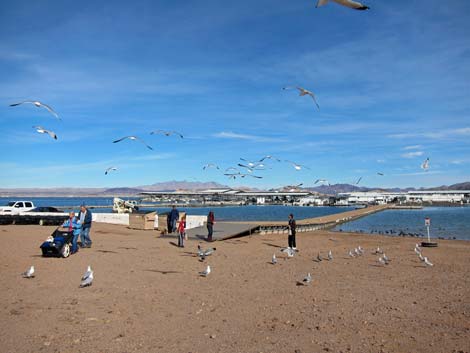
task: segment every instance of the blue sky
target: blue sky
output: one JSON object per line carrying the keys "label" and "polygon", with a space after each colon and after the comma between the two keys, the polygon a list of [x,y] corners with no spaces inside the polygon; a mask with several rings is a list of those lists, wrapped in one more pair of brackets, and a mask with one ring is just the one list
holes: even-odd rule
{"label": "blue sky", "polygon": [[[105,187],[145,185],[168,180],[215,181],[233,186],[271,187],[302,182],[310,186],[316,178],[325,178],[334,183],[355,182],[360,176],[364,186],[431,186],[470,181],[470,3],[466,1],[389,1],[363,0],[372,8],[368,11],[356,11],[331,3],[316,10],[314,0],[283,1],[279,0],[205,1],[108,1],[80,3],[65,0],[36,2],[1,0],[0,5],[0,122],[4,138],[0,142],[0,187]],[[268,170],[257,173],[264,179],[229,180],[216,170],[201,170],[204,163],[213,162],[224,168],[238,164],[240,157],[256,161],[267,153],[308,166],[310,170],[295,171],[288,163],[271,162]],[[39,100],[51,105],[63,119],[57,122],[47,111],[28,105],[9,107],[11,103],[28,99]],[[317,109],[310,97],[299,97],[295,91],[283,91],[282,86],[301,86],[314,91],[321,109]],[[116,144],[111,141],[127,135],[137,135],[153,147],[153,152],[136,142],[126,141]],[[185,139],[148,134],[155,129],[177,130],[185,135]],[[32,125],[40,125],[57,132],[58,142],[35,132]],[[423,172],[419,166],[427,156],[431,160],[429,172]],[[105,176],[103,171],[110,166],[119,167],[118,171]]]}

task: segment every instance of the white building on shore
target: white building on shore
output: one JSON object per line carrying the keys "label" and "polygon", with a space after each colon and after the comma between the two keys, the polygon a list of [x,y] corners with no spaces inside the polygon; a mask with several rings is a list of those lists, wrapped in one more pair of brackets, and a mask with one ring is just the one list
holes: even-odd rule
{"label": "white building on shore", "polygon": [[358,192],[342,193],[338,194],[337,205],[370,204],[384,204],[394,202],[403,204],[406,203],[442,203],[459,204],[470,203],[470,190],[430,190],[427,191],[389,192],[372,191],[370,192]]}

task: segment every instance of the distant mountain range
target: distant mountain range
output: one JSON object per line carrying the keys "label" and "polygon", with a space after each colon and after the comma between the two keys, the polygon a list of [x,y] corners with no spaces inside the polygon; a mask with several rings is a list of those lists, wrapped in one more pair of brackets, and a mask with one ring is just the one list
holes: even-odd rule
{"label": "distant mountain range", "polygon": [[[3,197],[51,197],[106,196],[110,197],[117,196],[135,196],[142,192],[151,191],[169,191],[186,190],[191,191],[211,189],[219,189],[230,188],[229,186],[213,182],[170,181],[133,187],[99,188],[0,188],[0,196]],[[446,186],[446,185],[430,188],[389,188],[365,187],[348,184],[323,185],[316,187],[309,187],[301,188],[298,190],[306,190],[323,194],[333,195],[338,193],[364,191],[405,192],[412,190],[470,190],[470,182],[465,182]],[[246,187],[237,187],[237,189],[244,190],[259,190]]]}

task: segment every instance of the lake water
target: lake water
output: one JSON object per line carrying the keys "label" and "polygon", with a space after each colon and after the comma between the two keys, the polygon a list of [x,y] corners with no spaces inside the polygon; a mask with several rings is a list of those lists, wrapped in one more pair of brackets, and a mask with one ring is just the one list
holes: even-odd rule
{"label": "lake water", "polygon": [[[387,210],[335,227],[335,231],[359,232],[397,235],[401,233],[426,235],[426,230],[424,223],[425,217],[431,217],[431,237],[452,238],[470,240],[470,205],[460,207],[428,207],[421,209],[407,210]],[[314,217],[318,217],[348,211],[354,209],[353,207],[305,207],[283,206],[269,206],[264,206],[188,207],[178,206],[179,210],[194,215],[207,215],[210,209],[214,211],[216,220],[223,221],[280,221],[287,220],[288,213],[293,213],[297,220]],[[83,203],[90,205],[105,206],[112,205],[113,198],[98,197],[86,198],[46,197],[31,197],[7,198],[1,197],[0,205],[5,205],[8,201],[19,200],[32,200],[36,206],[57,206],[65,208],[78,206]],[[169,208],[154,207],[141,210],[148,211],[167,212]],[[91,209],[97,213],[112,212],[112,208]]]}
{"label": "lake water", "polygon": [[[296,219],[300,219],[318,217],[348,211],[354,209],[351,207],[306,207],[284,206],[267,206],[234,206],[212,207],[190,207],[178,206],[178,209],[192,215],[207,215],[210,210],[214,211],[216,220],[223,221],[274,221],[287,220],[288,214],[293,213]],[[96,197],[92,198],[41,197],[16,198],[0,198],[0,205],[5,205],[8,201],[19,200],[26,200],[33,201],[36,206],[56,206],[70,210],[69,207],[77,207],[74,211],[78,211],[78,206],[83,203],[87,205],[102,206],[112,205],[113,198],[100,198]],[[142,211],[156,211],[160,213],[166,212],[170,210],[169,208],[154,207],[152,208],[141,208]],[[90,211],[100,213],[112,212],[112,208],[97,208]]]}
{"label": "lake water", "polygon": [[466,240],[470,240],[470,206],[462,206],[460,207],[426,207],[422,209],[406,210],[388,210],[373,214],[363,218],[337,226],[333,230],[340,231],[374,233],[389,233],[393,231],[392,235],[397,235],[401,232],[408,234],[412,234],[427,235],[427,231],[423,221],[427,217],[431,218],[430,235],[433,237],[453,238]]}

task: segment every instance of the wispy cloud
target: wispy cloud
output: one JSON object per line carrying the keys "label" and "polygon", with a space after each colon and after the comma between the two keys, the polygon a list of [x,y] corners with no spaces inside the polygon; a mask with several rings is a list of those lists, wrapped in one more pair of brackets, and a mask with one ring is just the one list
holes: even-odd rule
{"label": "wispy cloud", "polygon": [[412,146],[407,146],[403,147],[403,150],[410,150],[421,149],[422,147],[422,145],[410,145]]}
{"label": "wispy cloud", "polygon": [[273,137],[260,136],[256,135],[242,134],[228,131],[228,132],[223,131],[218,133],[213,134],[213,137],[227,139],[232,139],[245,140],[255,142],[284,142],[285,140],[281,138]]}
{"label": "wispy cloud", "polygon": [[410,152],[402,154],[401,156],[404,158],[413,158],[424,155],[422,151],[413,151],[415,152]]}
{"label": "wispy cloud", "polygon": [[447,129],[439,131],[425,131],[409,132],[390,134],[386,137],[398,139],[419,138],[438,139],[436,140],[443,139],[449,139],[460,138],[470,136],[470,127],[460,127],[462,128],[451,129]]}

